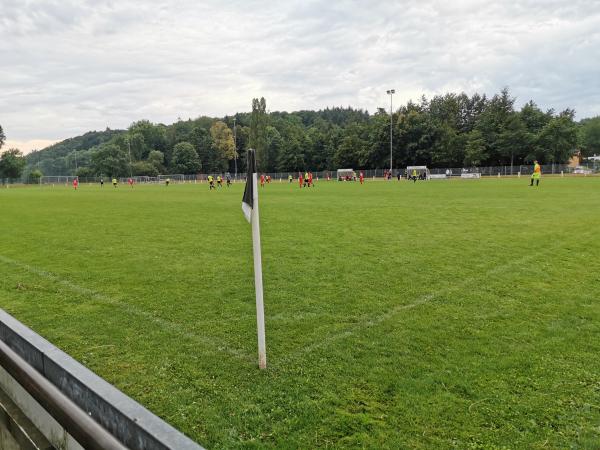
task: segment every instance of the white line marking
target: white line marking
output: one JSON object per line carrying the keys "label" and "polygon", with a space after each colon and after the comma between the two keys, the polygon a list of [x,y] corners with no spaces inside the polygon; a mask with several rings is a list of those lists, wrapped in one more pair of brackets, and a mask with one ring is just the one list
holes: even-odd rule
{"label": "white line marking", "polygon": [[200,344],[204,346],[214,348],[218,350],[245,362],[254,363],[254,358],[237,349],[232,348],[221,344],[212,339],[187,331],[183,330],[181,325],[156,316],[140,308],[122,301],[112,298],[106,295],[66,280],[50,272],[4,256],[0,254],[0,262],[20,268],[29,272],[57,283],[80,295],[91,298],[99,302],[115,306],[124,310],[130,314],[139,316],[175,334]]}
{"label": "white line marking", "polygon": [[354,323],[346,330],[323,338],[316,342],[299,349],[280,359],[280,363],[295,359],[320,348],[326,347],[333,342],[355,335],[361,330],[379,325],[402,311],[420,306],[429,303],[436,298],[442,295],[446,295],[456,290],[464,288],[474,282],[488,277],[496,273],[502,272],[517,264],[522,264],[530,260],[539,259],[541,255],[548,253],[565,244],[559,240],[556,245],[547,248],[543,251],[526,255],[518,259],[509,262],[503,265],[495,266],[479,275],[470,277],[457,284],[437,291],[433,293],[425,294],[413,303],[398,305],[381,314],[373,316],[365,321]]}

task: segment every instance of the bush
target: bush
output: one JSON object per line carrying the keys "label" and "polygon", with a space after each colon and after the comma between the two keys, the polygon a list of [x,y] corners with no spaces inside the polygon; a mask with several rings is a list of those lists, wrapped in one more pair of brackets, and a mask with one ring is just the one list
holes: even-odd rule
{"label": "bush", "polygon": [[38,169],[34,169],[34,170],[30,172],[27,178],[27,182],[31,184],[39,184],[40,180],[43,175],[43,173]]}

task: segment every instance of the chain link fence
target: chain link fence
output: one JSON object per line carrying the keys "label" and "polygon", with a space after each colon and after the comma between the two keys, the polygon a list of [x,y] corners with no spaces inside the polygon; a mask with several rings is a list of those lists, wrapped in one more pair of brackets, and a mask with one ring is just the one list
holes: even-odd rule
{"label": "chain link fence", "polygon": [[[515,165],[510,166],[475,167],[471,168],[428,168],[431,175],[444,175],[448,178],[455,177],[459,178],[466,174],[478,174],[482,177],[510,177],[531,175],[534,165]],[[210,174],[215,178],[220,175],[225,180],[228,173],[211,173],[209,174],[170,174],[160,175],[156,177],[140,176],[131,177],[136,184],[157,183],[164,183],[168,177],[173,184],[182,183],[205,183]],[[542,175],[577,175],[584,176],[600,174],[600,165],[590,165],[574,167],[564,164],[548,164],[542,166]],[[54,176],[52,177],[43,177],[32,184],[70,184],[75,176]],[[294,181],[298,179],[300,172],[273,172],[261,174],[271,177],[271,181],[282,182],[288,182],[290,175]],[[312,172],[314,180],[337,180],[337,169]],[[389,169],[369,169],[362,171],[366,179],[382,179],[389,174]],[[79,177],[79,183],[99,183],[102,178],[106,184],[110,184],[112,179],[108,177]],[[25,184],[29,181],[25,179],[0,179],[0,184],[7,186],[11,184]],[[406,178],[406,168],[392,170],[391,178]],[[245,173],[228,174],[233,182],[245,181]],[[130,177],[119,177],[117,182],[126,184]],[[361,169],[354,169],[357,178],[360,173]]]}

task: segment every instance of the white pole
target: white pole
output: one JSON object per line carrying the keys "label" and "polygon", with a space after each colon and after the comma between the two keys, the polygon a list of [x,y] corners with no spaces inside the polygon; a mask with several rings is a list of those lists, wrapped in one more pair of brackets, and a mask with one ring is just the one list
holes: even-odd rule
{"label": "white pole", "polygon": [[254,267],[255,281],[256,304],[257,320],[258,343],[259,361],[259,369],[266,369],[266,352],[265,331],[264,314],[263,291],[262,266],[260,234],[257,174],[253,172],[253,209],[251,217],[253,244]]}
{"label": "white pole", "polygon": [[233,124],[234,142],[234,164],[235,166],[234,183],[237,178],[237,146],[236,127],[236,119],[234,116],[233,120]]}
{"label": "white pole", "polygon": [[392,89],[390,96],[390,174],[391,174],[393,166],[393,108],[392,103],[393,95],[394,91]]}

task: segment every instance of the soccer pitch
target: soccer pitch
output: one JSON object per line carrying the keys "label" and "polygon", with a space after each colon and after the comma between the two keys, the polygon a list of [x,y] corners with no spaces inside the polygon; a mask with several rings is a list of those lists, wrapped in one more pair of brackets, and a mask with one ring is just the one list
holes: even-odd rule
{"label": "soccer pitch", "polygon": [[209,192],[207,184],[159,186],[82,186],[75,192],[69,186],[0,189],[0,306],[145,406],[207,448],[304,448],[327,447],[409,448],[600,448],[600,178],[556,178],[543,178],[540,187],[528,187],[528,178],[416,182],[318,183],[312,190],[277,182],[259,190],[263,254],[268,370],[258,371],[251,231],[241,212],[242,184]]}

